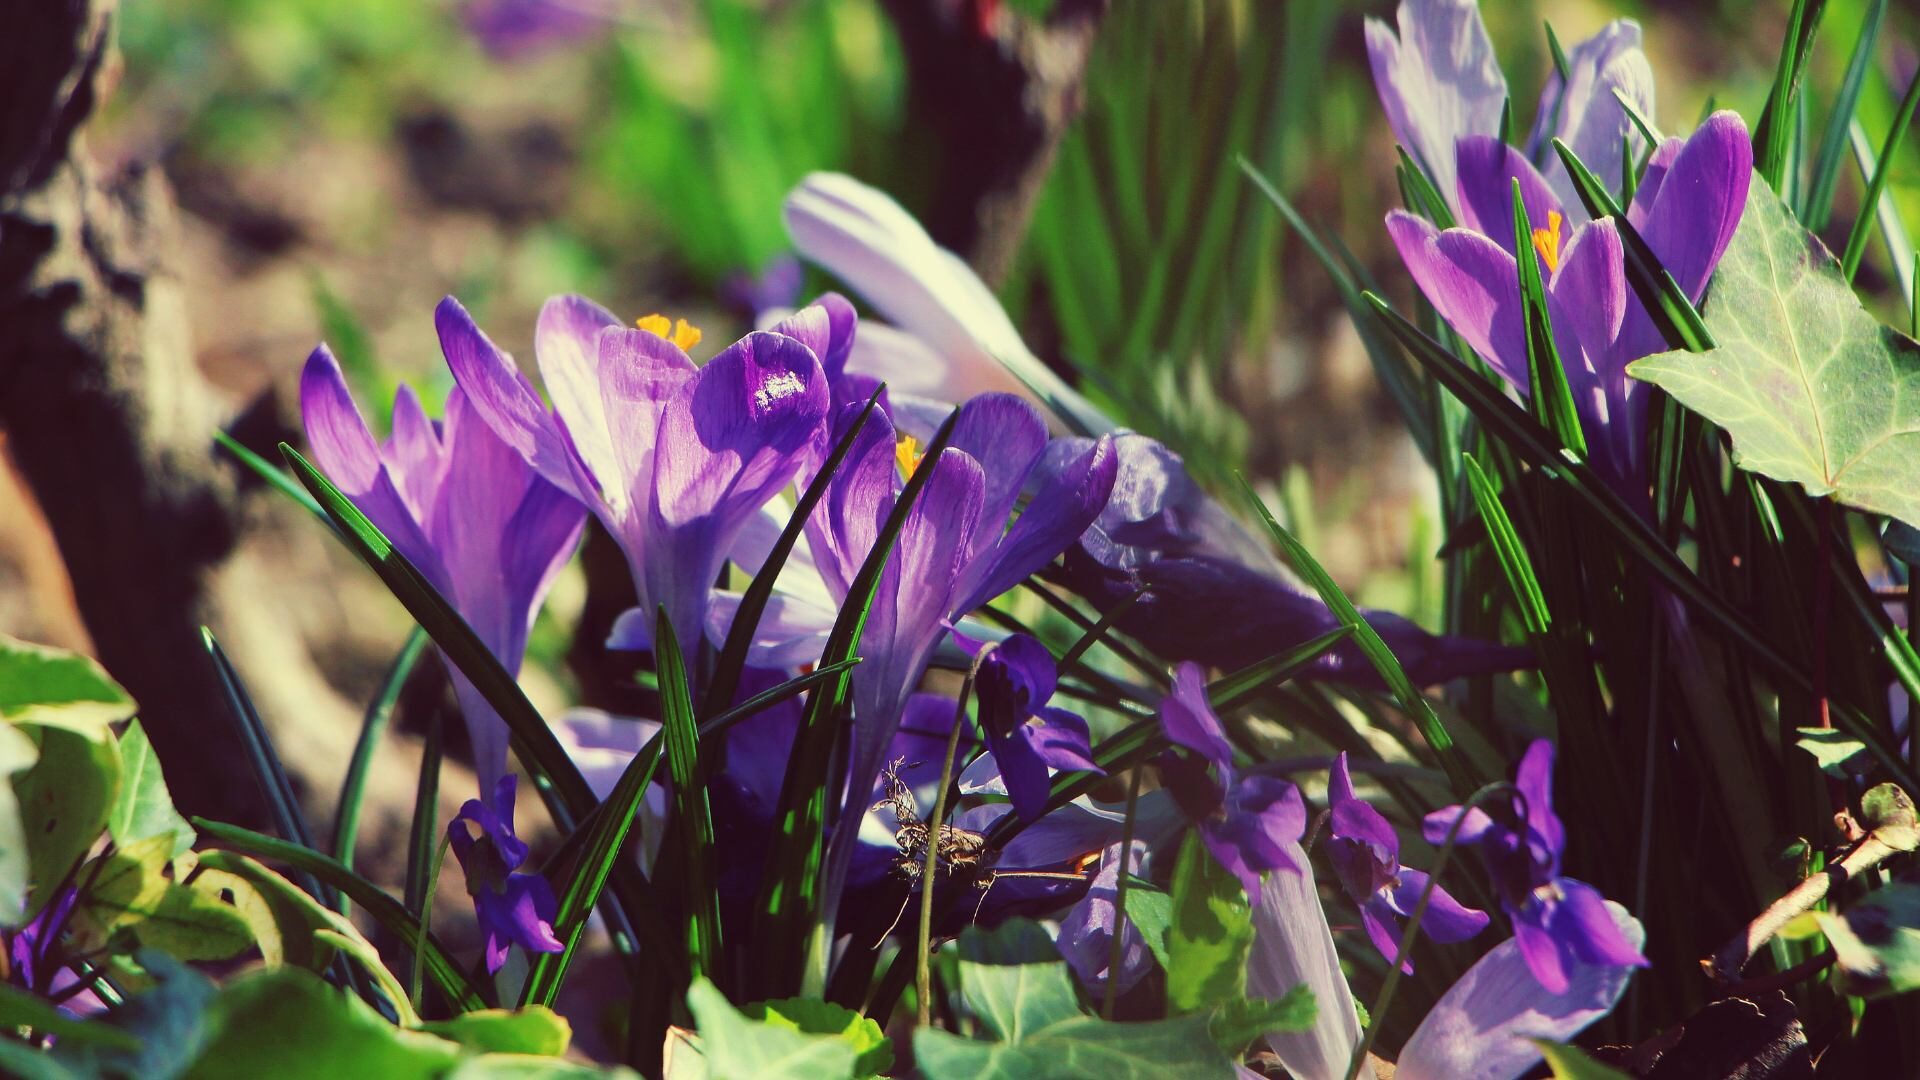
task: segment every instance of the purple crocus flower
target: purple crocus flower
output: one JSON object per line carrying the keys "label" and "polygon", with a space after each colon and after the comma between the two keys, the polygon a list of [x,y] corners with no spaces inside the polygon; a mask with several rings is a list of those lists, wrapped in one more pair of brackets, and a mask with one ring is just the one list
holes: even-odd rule
{"label": "purple crocus flower", "polygon": [[[920,682],[937,647],[960,618],[1047,565],[1080,536],[1108,499],[1117,469],[1111,439],[1091,443],[1077,457],[1037,477],[1027,509],[1013,517],[1016,505],[1047,448],[1046,426],[1032,406],[1007,394],[984,394],[961,406],[948,445],[937,460],[917,461],[912,439],[898,440],[890,418],[876,411],[868,420],[806,527],[815,568],[836,604],[843,602],[893,509],[909,469],[932,468],[882,573],[861,641],[862,663],[853,671],[854,735],[848,790],[866,792],[878,776],[907,701]],[[837,830],[827,875],[830,900],[838,898],[838,883],[850,861],[853,830]],[[849,403],[837,414],[842,430],[858,416],[861,405]]]}
{"label": "purple crocus flower", "polygon": [[[1571,210],[1521,154],[1492,138],[1465,138],[1458,143],[1460,226],[1440,232],[1425,220],[1399,210],[1388,214],[1387,227],[1409,271],[1442,318],[1511,385],[1524,394],[1529,386],[1525,333],[1514,250],[1512,188],[1517,178],[1546,285],[1548,312],[1592,457],[1626,496],[1645,502],[1647,390],[1626,376],[1629,362],[1669,348],[1626,278],[1620,234],[1611,218],[1569,226]],[[1752,172],[1752,149],[1747,129],[1736,113],[1716,112],[1688,140],[1669,139],[1654,153],[1627,214],[1630,221],[1687,296],[1697,304],[1741,219]]]}
{"label": "purple crocus flower", "polygon": [[[1460,138],[1498,137],[1509,90],[1480,16],[1477,0],[1403,0],[1397,11],[1398,34],[1379,20],[1367,19],[1366,38],[1376,87],[1397,141],[1425,170],[1458,214],[1455,147]],[[1615,93],[1616,89],[1646,117],[1655,112],[1652,72],[1640,48],[1641,28],[1631,20],[1616,20],[1569,51],[1567,81],[1554,71],[1541,95],[1529,145],[1535,157],[1550,157],[1544,151],[1549,137],[1564,139],[1611,190],[1618,188],[1622,174],[1621,145],[1624,137],[1637,147],[1640,137]],[[1563,203],[1576,206],[1570,179],[1556,158],[1548,166],[1553,185]]]}
{"label": "purple crocus flower", "polygon": [[[515,835],[513,820],[517,776],[502,776],[488,798],[468,800],[448,826],[448,838],[465,874],[467,887],[486,938],[485,957],[488,973],[495,973],[503,966],[510,947],[517,944],[529,952],[560,952],[563,948],[552,927],[558,905],[548,882],[540,875],[514,872],[527,860],[528,846]],[[469,826],[479,830],[477,838]]]}
{"label": "purple crocus flower", "polygon": [[[576,546],[585,516],[569,494],[542,478],[486,425],[459,389],[448,394],[444,421],[429,421],[412,389],[403,385],[396,394],[391,435],[383,444],[375,442],[352,398],[337,361],[323,344],[310,355],[301,378],[301,405],[308,441],[318,466],[448,600],[510,673],[519,670],[529,629],[549,586]],[[463,674],[448,666],[468,730],[482,792],[491,790],[507,772],[508,734],[505,724]]]}
{"label": "purple crocus flower", "polygon": [[1087,721],[1070,711],[1049,706],[1058,675],[1052,655],[1039,641],[1025,634],[1015,634],[994,646],[980,662],[974,688],[979,720],[1016,812],[1027,822],[1035,821],[1044,811],[1050,788],[1050,770],[1104,772],[1092,759]]}
{"label": "purple crocus flower", "polygon": [[665,606],[683,652],[696,655],[711,587],[737,536],[767,500],[791,482],[805,460],[820,453],[829,398],[820,360],[853,312],[816,305],[797,313],[773,332],[750,333],[698,368],[682,349],[699,338],[684,322],[669,332],[664,319],[642,320],[653,329],[628,329],[604,309],[579,296],[549,299],[536,327],[535,350],[554,408],[549,412],[509,356],[494,346],[453,298],[443,300],[435,316],[450,368],[478,414],[545,478],[589,507],[623,547],[635,582],[643,617],[628,623],[651,625],[656,606]]}
{"label": "purple crocus flower", "polygon": [[[1364,928],[1373,944],[1390,961],[1399,954],[1403,919],[1410,917],[1430,879],[1426,873],[1399,865],[1399,838],[1384,816],[1354,794],[1345,752],[1338,755],[1330,772],[1328,792],[1330,837],[1328,853],[1345,891],[1359,907]],[[1427,936],[1440,943],[1461,942],[1479,933],[1491,921],[1484,912],[1464,907],[1441,887],[1434,886],[1420,925]],[[1410,958],[1402,962],[1402,970],[1411,975],[1413,967]]]}
{"label": "purple crocus flower", "polygon": [[[1340,622],[1319,598],[1294,584],[1270,551],[1191,479],[1179,455],[1146,436],[1125,433],[1113,441],[1120,463],[1112,498],[1064,561],[1064,581],[1104,610],[1148,589],[1120,618],[1117,625],[1163,657],[1232,669],[1252,664],[1337,627]],[[1391,613],[1370,611],[1365,616],[1417,684],[1426,685],[1461,676],[1509,671],[1532,662],[1528,650],[1429,634],[1409,620]],[[1357,648],[1347,641],[1317,662],[1311,675],[1377,686],[1379,675]],[[1064,459],[1085,444],[1059,439],[1050,453]]]}
{"label": "purple crocus flower", "polygon": [[1233,765],[1233,749],[1207,698],[1204,673],[1196,663],[1182,663],[1176,671],[1172,689],[1160,706],[1160,718],[1169,741],[1191,753],[1169,753],[1161,759],[1161,772],[1167,788],[1186,815],[1198,825],[1201,838],[1216,860],[1241,880],[1252,903],[1259,903],[1262,873],[1277,869],[1299,874],[1302,864],[1292,856],[1306,828],[1306,811],[1298,788],[1279,778],[1256,775],[1239,776]]}
{"label": "purple crocus flower", "polygon": [[1566,835],[1551,803],[1552,743],[1540,739],[1530,746],[1518,766],[1515,782],[1524,803],[1503,821],[1481,810],[1453,806],[1427,815],[1423,833],[1431,843],[1443,843],[1455,822],[1464,814],[1457,841],[1477,847],[1502,905],[1513,922],[1518,948],[1539,984],[1552,994],[1566,993],[1571,976],[1582,965],[1649,966],[1636,944],[1617,926],[1600,892],[1591,885],[1559,875]]}

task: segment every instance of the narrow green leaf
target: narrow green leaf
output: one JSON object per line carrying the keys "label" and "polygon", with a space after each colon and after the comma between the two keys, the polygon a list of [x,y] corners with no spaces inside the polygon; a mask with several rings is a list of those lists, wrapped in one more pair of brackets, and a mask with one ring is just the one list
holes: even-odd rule
{"label": "narrow green leaf", "polygon": [[709,718],[724,708],[734,695],[754,637],[779,575],[815,509],[869,419],[885,387],[883,383],[870,398],[862,412],[834,448],[798,500],[793,513],[742,597],[722,646],[699,714]]}
{"label": "narrow green leaf", "polygon": [[1864,255],[1865,249],[1886,183],[1901,143],[1920,103],[1920,77],[1911,80],[1880,150],[1877,164],[1872,173],[1861,201],[1861,208],[1852,226],[1841,262],[1843,278],[1851,282]]}
{"label": "narrow green leaf", "polygon": [[325,881],[348,896],[375,921],[424,956],[426,971],[448,1000],[462,1011],[487,1007],[486,1002],[432,934],[422,935],[419,923],[400,902],[328,856],[286,841],[231,825],[195,818],[192,823],[214,844],[263,859],[280,862]]}
{"label": "narrow green leaf", "polygon": [[1701,353],[1717,346],[1702,317],[1604,186],[1565,143],[1555,137],[1552,144],[1566,168],[1584,205],[1594,219],[1613,217],[1625,255],[1628,281],[1669,345]]}
{"label": "narrow green leaf", "polygon": [[670,771],[675,805],[675,835],[679,836],[681,857],[678,867],[689,902],[686,918],[688,969],[694,977],[725,970],[718,894],[715,840],[704,772],[699,757],[700,737],[685,669],[665,606],[660,607],[656,624],[656,655],[667,763]]}
{"label": "narrow green leaf", "polygon": [[277,490],[307,510],[333,530],[338,530],[336,526],[312,495],[284,470],[276,467],[224,431],[215,431],[214,441],[242,464]]}
{"label": "narrow green leaf", "polygon": [[413,817],[411,821],[403,897],[406,909],[418,918],[428,919],[436,883],[434,870],[435,854],[442,832],[438,818],[439,786],[444,750],[443,717],[436,708],[428,718],[416,788]]}
{"label": "narrow green leaf", "polygon": [[1530,390],[1528,402],[1536,418],[1559,438],[1563,446],[1584,457],[1586,445],[1551,325],[1544,284],[1534,243],[1533,231],[1521,193],[1520,181],[1516,177],[1511,184],[1515,246],[1526,338]]}
{"label": "narrow green leaf", "polygon": [[[1916,256],[1914,245],[1902,219],[1899,201],[1892,192],[1882,191],[1875,211],[1881,237],[1887,248],[1889,262],[1903,294],[1910,296],[1917,286],[1913,269]],[[1856,119],[1849,127],[1849,139],[1863,183],[1878,171],[1878,161],[1870,140],[1863,126]]]}
{"label": "narrow green leaf", "polygon": [[1057,666],[1062,669],[1076,666],[1085,653],[1094,645],[1100,642],[1122,616],[1151,591],[1148,587],[1143,587],[1113,606],[1094,624],[1085,628],[1080,637],[1062,654]]}
{"label": "narrow green leaf", "polygon": [[1550,22],[1542,22],[1555,71],[1564,87],[1571,79],[1571,70],[1569,61]]}
{"label": "narrow green leaf", "polygon": [[1594,1060],[1584,1051],[1571,1045],[1535,1038],[1534,1043],[1538,1046],[1551,1071],[1552,1080],[1629,1080],[1628,1074]]}
{"label": "narrow green leaf", "polygon": [[1825,135],[1816,157],[1799,217],[1815,234],[1823,231],[1831,215],[1833,197],[1859,99],[1872,63],[1874,51],[1887,7],[1887,0],[1872,0],[1868,7],[1847,68],[1828,117]]}
{"label": "narrow green leaf", "polygon": [[1288,650],[1225,675],[1209,683],[1207,689],[1209,700],[1216,711],[1223,711],[1238,705],[1252,695],[1288,680],[1331,651],[1356,631],[1352,625],[1341,625]]}
{"label": "narrow green leaf", "polygon": [[403,687],[425,650],[428,640],[425,632],[416,627],[398,653],[366,711],[342,786],[335,822],[332,851],[335,857],[345,865],[352,866],[356,839],[368,773],[376,750],[390,722],[393,710]]}
{"label": "narrow green leaf", "polygon": [[1766,104],[1753,134],[1756,168],[1773,188],[1780,189],[1788,173],[1791,129],[1788,118],[1798,92],[1800,79],[1825,5],[1824,0],[1795,0]]}
{"label": "narrow green leaf", "polygon": [[[1587,465],[1567,459],[1552,444],[1552,438],[1529,414],[1506,398],[1486,380],[1467,371],[1458,359],[1414,326],[1376,294],[1365,294],[1382,326],[1428,371],[1471,410],[1490,433],[1527,461],[1567,487],[1621,543],[1625,552],[1656,574],[1694,609],[1705,615],[1785,683],[1801,693],[1812,693],[1813,681],[1805,667],[1758,633],[1749,618],[1708,586],[1655,535],[1645,521]],[[1834,714],[1839,726],[1862,739],[1886,768],[1904,784],[1914,785],[1913,774],[1856,707],[1841,701],[1834,701]]]}
{"label": "narrow green leaf", "polygon": [[1404,148],[1397,148],[1403,182],[1411,188],[1413,199],[1407,208],[1412,212],[1426,217],[1438,228],[1443,230],[1454,227],[1455,223],[1448,203],[1425,171],[1417,165]]}
{"label": "narrow green leaf", "polygon": [[1458,793],[1472,790],[1475,783],[1470,768],[1437,713],[1415,686],[1383,640],[1316,560],[1275,518],[1242,475],[1239,479],[1244,494],[1289,564],[1312,585],[1337,618],[1354,629],[1356,643],[1386,683],[1407,714],[1414,721]]}
{"label": "narrow green leaf", "polygon": [[1491,482],[1472,455],[1462,455],[1474,500],[1528,631],[1531,636],[1545,635],[1551,626],[1551,615],[1528,556]]}

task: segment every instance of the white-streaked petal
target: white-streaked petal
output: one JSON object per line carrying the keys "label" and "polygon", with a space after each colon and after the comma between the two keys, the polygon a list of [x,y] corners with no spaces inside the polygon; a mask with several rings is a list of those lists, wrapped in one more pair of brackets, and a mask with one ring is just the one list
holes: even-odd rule
{"label": "white-streaked petal", "polygon": [[[1299,873],[1277,871],[1266,873],[1259,902],[1253,909],[1255,939],[1248,963],[1248,996],[1275,999],[1302,983],[1314,994],[1318,1019],[1310,1030],[1299,1032],[1277,1032],[1267,1035],[1267,1043],[1291,1073],[1303,1080],[1337,1080],[1346,1074],[1347,1064],[1361,1036],[1358,1017],[1316,888],[1308,858],[1297,843],[1289,843],[1286,852],[1291,861],[1304,869]],[[1373,1078],[1372,1068],[1363,1066],[1360,1076]]]}

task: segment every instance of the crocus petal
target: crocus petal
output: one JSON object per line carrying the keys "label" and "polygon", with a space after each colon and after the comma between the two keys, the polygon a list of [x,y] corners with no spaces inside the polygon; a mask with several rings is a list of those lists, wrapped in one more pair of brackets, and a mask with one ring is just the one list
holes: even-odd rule
{"label": "crocus petal", "polygon": [[[1361,1033],[1353,999],[1336,950],[1307,857],[1296,843],[1287,854],[1301,872],[1268,874],[1261,886],[1260,902],[1253,907],[1254,942],[1248,959],[1247,990],[1249,997],[1273,999],[1304,983],[1312,993],[1317,1004],[1315,1025],[1307,1031],[1269,1033],[1266,1042],[1292,1075],[1313,1080],[1343,1076]],[[1361,1076],[1373,1077],[1371,1068],[1363,1065]]]}
{"label": "crocus petal", "polygon": [[600,333],[606,328],[621,326],[621,321],[600,305],[578,295],[563,295],[547,299],[540,312],[535,329],[535,353],[541,376],[554,408],[582,461],[602,485],[612,485],[620,473],[601,393]]}
{"label": "crocus petal", "polygon": [[[1402,1048],[1395,1075],[1405,1080],[1512,1080],[1528,1071],[1542,1056],[1533,1039],[1565,1041],[1612,1010],[1628,983],[1633,968],[1586,965],[1574,970],[1563,993],[1545,993],[1528,968],[1515,941],[1509,940],[1492,949],[1443,995]],[[1644,928],[1618,904],[1606,905],[1619,931],[1637,947],[1644,939]]]}
{"label": "crocus petal", "polygon": [[436,308],[435,321],[443,353],[454,378],[491,429],[554,484],[584,499],[591,497],[592,486],[580,482],[583,467],[524,374],[481,332],[463,306],[449,295]]}
{"label": "crocus petal", "polygon": [[430,523],[435,494],[439,489],[452,458],[432,421],[427,417],[417,394],[410,385],[403,383],[396,389],[390,436],[380,455],[415,521]]}
{"label": "crocus petal", "polygon": [[961,259],[935,245],[920,224],[886,194],[843,174],[813,173],[789,194],[783,212],[796,251],[841,278],[892,323],[925,342],[952,372],[943,382],[960,393],[948,400],[958,402],[990,390],[1018,394],[1037,401],[1029,385],[1072,410],[1082,424],[1103,423],[1102,431],[1113,426],[1029,351],[993,294]]}
{"label": "crocus petal", "polygon": [[1159,715],[1168,739],[1176,745],[1184,747],[1224,768],[1232,764],[1232,747],[1207,698],[1204,671],[1197,663],[1181,663],[1176,670],[1171,689],[1160,705]]}
{"label": "crocus petal", "polygon": [[[791,669],[819,661],[838,612],[833,608],[777,589],[770,595],[749,644],[748,662],[755,667]],[[715,592],[710,599],[707,618],[707,638],[717,646],[725,642],[742,598],[739,593]],[[636,638],[627,632],[642,621],[637,608],[621,614],[608,641],[608,648],[649,649],[650,629],[639,627],[648,637]]]}
{"label": "crocus petal", "polygon": [[[891,511],[898,486],[894,427],[884,414],[871,414],[855,436],[855,443],[832,478],[826,494],[807,524],[807,538],[823,581],[834,597],[845,597],[858,570],[874,546]],[[847,426],[858,418],[860,406],[846,405],[835,415],[834,443],[844,438]]]}
{"label": "crocus petal", "polygon": [[656,454],[650,540],[641,571],[649,600],[666,605],[683,649],[695,649],[702,631],[707,593],[737,534],[766,501],[792,481],[807,456],[823,441],[829,399],[825,379],[814,354],[796,339],[757,331],[725,350],[675,393],[662,410]]}
{"label": "crocus petal", "polygon": [[1468,344],[1512,385],[1523,390],[1529,385],[1524,325],[1514,256],[1493,240],[1478,233],[1456,228],[1439,232],[1427,221],[1398,210],[1389,213],[1386,226],[1403,260],[1424,295],[1444,319]]}
{"label": "crocus petal", "polygon": [[1455,189],[1455,140],[1468,135],[1498,135],[1508,88],[1474,0],[1403,0],[1397,10],[1398,38],[1382,21],[1367,19],[1366,36],[1375,85],[1397,141],[1428,170],[1443,197],[1450,197]]}
{"label": "crocus petal", "polygon": [[[1108,500],[1119,470],[1112,438],[1103,435],[1081,456],[1045,478],[1024,511],[992,547],[990,556],[975,561],[962,580],[957,611],[970,610],[1005,592],[1055,560],[1093,524]],[[989,528],[997,527],[999,518],[988,517]]]}
{"label": "crocus petal", "polygon": [[1637,230],[1644,230],[1647,216],[1658,199],[1658,194],[1663,185],[1666,174],[1685,145],[1685,139],[1673,137],[1663,138],[1660,145],[1650,157],[1642,175],[1633,200],[1628,209],[1628,220]]}
{"label": "crocus petal", "polygon": [[[603,327],[596,342],[596,395],[600,404],[597,414],[581,422],[600,424],[600,438],[606,440],[604,466],[596,466],[606,504],[601,514],[635,566],[647,559],[645,527],[654,501],[655,469],[663,411],[667,402],[698,373],[690,359],[675,344],[647,331],[621,327]],[[566,434],[574,437],[576,425],[569,421]]]}
{"label": "crocus petal", "polygon": [[1488,236],[1511,255],[1516,252],[1513,207],[1513,181],[1518,180],[1531,229],[1548,229],[1556,213],[1562,218],[1560,228],[1563,239],[1575,222],[1567,220],[1568,207],[1524,155],[1494,136],[1471,136],[1461,139],[1456,146],[1459,221],[1462,226]]}
{"label": "crocus petal", "polygon": [[1708,280],[1732,238],[1743,215],[1752,174],[1752,147],[1747,127],[1737,113],[1724,110],[1713,114],[1691,135],[1671,163],[1640,231],[1653,251],[1685,294],[1697,304],[1704,294]]}
{"label": "crocus petal", "polygon": [[1087,893],[1062,917],[1055,945],[1089,992],[1104,992],[1110,973],[1116,982],[1118,993],[1125,993],[1152,969],[1153,957],[1135,922],[1128,920],[1122,931],[1120,966],[1117,972],[1108,971],[1113,958],[1113,933],[1118,920],[1117,891],[1119,872],[1138,873],[1148,850],[1145,845],[1136,841],[1123,862],[1119,843],[1113,844],[1102,853],[1100,869]]}
{"label": "crocus petal", "polygon": [[[1629,136],[1636,153],[1644,143],[1615,92],[1630,102],[1644,116],[1654,116],[1654,82],[1650,65],[1640,48],[1641,30],[1634,20],[1622,19],[1613,21],[1567,53],[1569,79],[1563,84],[1557,70],[1550,70],[1541,95],[1529,147],[1539,151],[1550,136],[1564,140],[1610,192],[1620,189],[1623,164],[1621,156],[1622,138]],[[1561,201],[1570,207],[1582,207],[1571,180],[1555,154],[1547,150],[1550,182]]]}

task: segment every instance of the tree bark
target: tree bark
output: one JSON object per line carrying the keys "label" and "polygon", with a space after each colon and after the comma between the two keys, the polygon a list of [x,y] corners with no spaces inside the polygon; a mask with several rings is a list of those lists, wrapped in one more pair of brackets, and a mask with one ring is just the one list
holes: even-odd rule
{"label": "tree bark", "polygon": [[1111,0],[1058,0],[1044,22],[1022,17],[996,0],[882,0],[899,34],[906,63],[909,114],[933,139],[934,188],[924,223],[936,240],[963,256],[989,284],[997,284],[1012,266],[1057,149],[1081,107],[1085,74],[1098,27]]}

